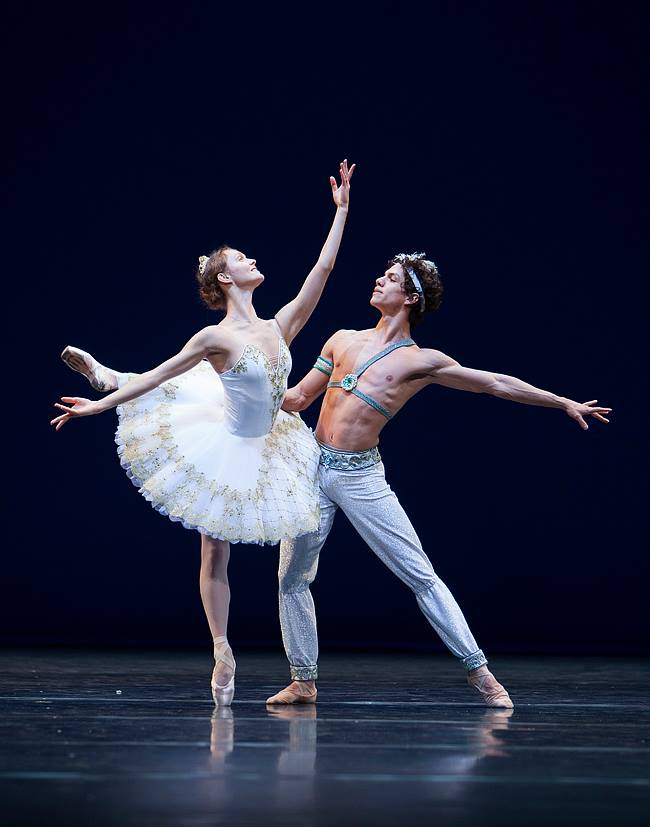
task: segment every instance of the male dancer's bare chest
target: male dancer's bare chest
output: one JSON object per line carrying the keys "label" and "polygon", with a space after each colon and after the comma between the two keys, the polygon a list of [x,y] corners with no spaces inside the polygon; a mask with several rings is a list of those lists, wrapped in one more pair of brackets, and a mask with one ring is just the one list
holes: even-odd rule
{"label": "male dancer's bare chest", "polygon": [[[323,401],[317,429],[317,437],[328,444],[346,450],[361,450],[376,445],[381,431],[387,422],[387,418],[361,398],[338,388],[328,390]],[[359,378],[357,387],[388,411],[396,413],[414,392],[408,380],[411,360],[403,355],[407,347],[388,354],[365,371]],[[336,381],[354,372],[382,349],[381,343],[353,340],[334,352],[332,378]]]}
{"label": "male dancer's bare chest", "polygon": [[[358,387],[382,404],[394,404],[401,406],[411,394],[408,387],[412,366],[410,348],[400,348],[387,354],[366,369],[358,379]],[[384,349],[385,344],[371,339],[354,337],[333,352],[333,369],[331,379],[339,381],[349,374],[356,374],[360,368]],[[344,393],[345,398],[356,398]]]}

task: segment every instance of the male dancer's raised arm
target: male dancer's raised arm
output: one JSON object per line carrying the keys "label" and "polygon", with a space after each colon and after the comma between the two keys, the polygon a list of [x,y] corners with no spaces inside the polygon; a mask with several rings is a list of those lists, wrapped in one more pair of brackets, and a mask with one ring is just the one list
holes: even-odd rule
{"label": "male dancer's raised arm", "polygon": [[355,168],[355,163],[348,169],[347,158],[340,165],[341,184],[337,187],[335,177],[330,177],[333,199],[337,209],[334,221],[318,259],[295,298],[279,310],[275,317],[282,331],[288,346],[300,331],[310,317],[319,301],[328,278],[334,267],[346,222],[349,204],[350,181]]}

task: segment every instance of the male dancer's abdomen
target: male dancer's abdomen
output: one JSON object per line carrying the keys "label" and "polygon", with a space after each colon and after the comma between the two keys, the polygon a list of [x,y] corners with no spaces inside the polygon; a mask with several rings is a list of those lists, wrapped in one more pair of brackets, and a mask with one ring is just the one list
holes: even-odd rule
{"label": "male dancer's abdomen", "polygon": [[315,433],[318,441],[343,451],[362,451],[374,447],[378,444],[380,432],[388,420],[360,399],[340,389],[331,389],[325,395]]}

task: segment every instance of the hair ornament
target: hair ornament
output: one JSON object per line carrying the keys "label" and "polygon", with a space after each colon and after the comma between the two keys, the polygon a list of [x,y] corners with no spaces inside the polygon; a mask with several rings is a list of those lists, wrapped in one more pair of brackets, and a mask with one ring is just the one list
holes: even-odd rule
{"label": "hair ornament", "polygon": [[198,271],[200,275],[204,274],[207,264],[209,260],[209,256],[201,255],[198,259],[199,263],[198,267]]}

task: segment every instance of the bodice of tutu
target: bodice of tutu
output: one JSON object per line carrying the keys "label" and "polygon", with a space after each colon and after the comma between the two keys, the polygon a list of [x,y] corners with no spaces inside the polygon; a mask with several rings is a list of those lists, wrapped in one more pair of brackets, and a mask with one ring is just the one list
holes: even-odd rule
{"label": "bodice of tutu", "polygon": [[257,345],[247,344],[238,360],[230,370],[220,374],[224,392],[225,426],[232,434],[242,437],[258,437],[269,433],[272,429],[287,388],[287,381],[291,368],[291,359],[289,351],[283,339],[279,337],[277,356],[271,359]]}

